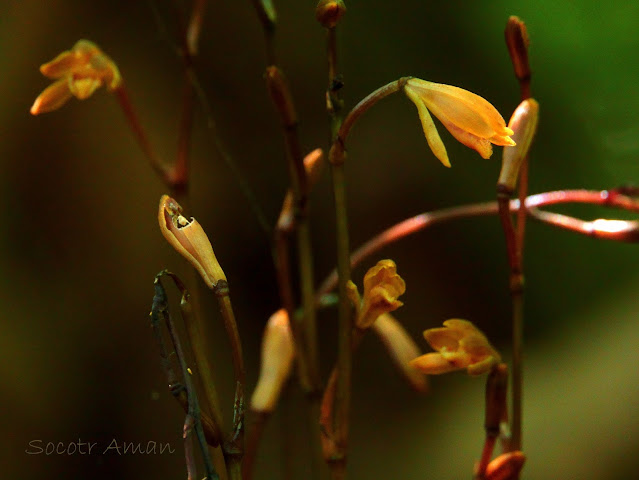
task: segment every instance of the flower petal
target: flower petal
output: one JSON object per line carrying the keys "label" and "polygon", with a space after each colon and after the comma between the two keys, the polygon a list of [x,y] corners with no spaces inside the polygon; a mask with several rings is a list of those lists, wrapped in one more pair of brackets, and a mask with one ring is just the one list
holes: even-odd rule
{"label": "flower petal", "polygon": [[66,77],[58,80],[45,89],[36,99],[30,110],[31,115],[36,115],[56,110],[66,103],[72,96]]}
{"label": "flower petal", "polygon": [[440,351],[440,350],[445,349],[449,351],[453,351],[457,350],[459,346],[459,342],[463,337],[464,333],[445,327],[439,327],[426,330],[423,332],[423,336],[433,349]]}
{"label": "flower petal", "polygon": [[435,125],[429,112],[421,98],[414,89],[409,86],[410,80],[404,89],[404,90],[409,99],[416,105],[424,133],[428,144],[434,154],[444,166],[449,167],[451,166],[445,147],[438,133]]}
{"label": "flower petal", "polygon": [[410,361],[409,365],[417,369],[426,374],[434,375],[447,373],[464,368],[455,365],[446,359],[439,353],[428,353]]}
{"label": "flower petal", "polygon": [[441,122],[445,127],[458,141],[464,145],[477,151],[483,159],[489,159],[493,152],[491,143],[488,139],[481,138],[469,132],[463,130],[446,120]]}
{"label": "flower petal", "polygon": [[47,77],[53,79],[57,79],[62,77],[71,73],[73,69],[82,65],[84,61],[81,57],[70,51],[65,51],[49,62],[41,65],[40,72]]}
{"label": "flower petal", "polygon": [[69,90],[74,96],[80,100],[86,99],[92,95],[102,84],[101,79],[88,77],[84,78],[77,78],[69,77]]}
{"label": "flower petal", "polygon": [[412,79],[408,81],[407,86],[413,86],[428,108],[435,116],[441,120],[445,118],[460,128],[483,138],[489,138],[495,135],[508,135],[509,131],[503,118],[491,103],[478,95],[458,87],[430,82],[418,79]]}

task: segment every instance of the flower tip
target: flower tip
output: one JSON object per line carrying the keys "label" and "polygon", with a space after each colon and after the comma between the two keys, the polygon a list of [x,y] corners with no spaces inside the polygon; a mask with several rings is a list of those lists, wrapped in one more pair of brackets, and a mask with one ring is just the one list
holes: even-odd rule
{"label": "flower tip", "polygon": [[43,112],[41,110],[41,105],[42,103],[39,97],[34,101],[34,102],[30,109],[30,113],[35,116],[36,115],[38,115]]}

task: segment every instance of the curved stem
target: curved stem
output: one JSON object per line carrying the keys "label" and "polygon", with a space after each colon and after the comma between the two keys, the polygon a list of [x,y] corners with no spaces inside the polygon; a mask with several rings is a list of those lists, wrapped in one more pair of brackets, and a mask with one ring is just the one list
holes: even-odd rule
{"label": "curved stem", "polygon": [[406,83],[411,77],[403,77],[381,87],[374,91],[359,102],[348,114],[344,119],[337,131],[329,157],[330,163],[343,163],[344,145],[352,127],[363,114],[379,101],[388,96],[402,90]]}
{"label": "curved stem", "polygon": [[[567,217],[547,212],[541,212],[535,208],[566,203],[579,203],[604,206],[639,213],[639,201],[614,190],[595,191],[577,189],[579,190],[558,190],[531,195],[526,198],[525,204],[529,211],[530,216],[534,219],[553,226],[592,236],[609,239],[630,241],[628,230],[616,233],[605,234],[602,230],[593,234],[592,222],[572,223],[566,222]],[[354,251],[350,259],[351,267],[358,265],[366,258],[401,239],[435,225],[462,218],[494,215],[498,214],[498,203],[493,201],[447,208],[420,214],[398,223],[375,236]],[[316,303],[337,286],[337,270],[333,270],[317,290]],[[510,212],[519,211],[519,200],[514,199],[509,202]],[[638,192],[628,192],[633,194]]]}

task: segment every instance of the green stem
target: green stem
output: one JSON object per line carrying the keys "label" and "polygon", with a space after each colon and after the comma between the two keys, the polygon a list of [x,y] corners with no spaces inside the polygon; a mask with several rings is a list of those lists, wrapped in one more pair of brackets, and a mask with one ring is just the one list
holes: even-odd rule
{"label": "green stem", "polygon": [[521,450],[522,442],[522,359],[523,337],[523,299],[524,279],[522,265],[521,251],[517,243],[517,239],[510,212],[510,192],[505,190],[502,185],[498,185],[498,203],[500,217],[505,236],[510,270],[510,288],[513,312],[512,319],[512,341],[513,357],[512,380],[512,423],[511,428],[512,436],[509,451]]}
{"label": "green stem", "polygon": [[523,326],[524,322],[523,307],[523,276],[521,276],[522,282],[519,292],[513,291],[512,295],[513,311],[513,357],[512,361],[513,365],[512,378],[512,436],[510,444],[510,451],[522,450],[522,416],[523,380],[522,376],[523,364],[522,360],[523,350]]}
{"label": "green stem", "polygon": [[345,143],[348,135],[356,122],[364,113],[379,101],[392,94],[402,90],[406,83],[411,77],[402,77],[381,87],[374,91],[363,99],[350,111],[337,131],[337,138],[334,139],[335,143],[339,139],[341,143]]}
{"label": "green stem", "polygon": [[336,215],[337,259],[338,273],[338,288],[340,301],[338,307],[338,356],[337,361],[338,375],[335,398],[335,406],[334,427],[336,444],[345,456],[347,446],[351,389],[352,359],[352,352],[351,348],[353,325],[352,311],[347,292],[347,284],[350,279],[350,269],[349,238],[346,201],[344,163],[336,164],[331,164],[332,181]]}
{"label": "green stem", "polygon": [[193,286],[190,296],[183,297],[188,301],[181,303],[181,309],[190,343],[205,395],[206,401],[210,409],[211,417],[216,429],[215,433],[216,441],[215,445],[220,444],[224,427],[223,417],[220,408],[219,398],[215,384],[214,377],[206,340],[206,329],[202,314],[197,275],[194,269],[189,268],[189,283]]}

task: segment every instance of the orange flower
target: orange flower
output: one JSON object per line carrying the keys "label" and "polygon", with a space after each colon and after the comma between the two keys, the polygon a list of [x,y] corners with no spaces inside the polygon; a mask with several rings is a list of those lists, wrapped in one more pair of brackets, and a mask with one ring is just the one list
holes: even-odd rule
{"label": "orange flower", "polygon": [[193,217],[189,220],[181,215],[183,209],[175,200],[167,195],[163,195],[160,201],[158,215],[158,220],[162,234],[171,245],[196,268],[209,288],[214,289],[220,280],[226,281],[225,275],[214,254],[210,241],[199,223]]}
{"label": "orange flower", "polygon": [[381,314],[392,312],[404,304],[396,299],[405,292],[406,286],[404,281],[396,272],[396,263],[391,260],[381,260],[367,272],[364,278],[364,295],[362,300],[354,283],[350,282],[348,286],[349,296],[357,311],[356,326],[361,329],[368,329]]}
{"label": "orange flower", "polygon": [[62,52],[53,60],[41,66],[40,70],[43,75],[56,81],[44,90],[37,98],[31,108],[31,113],[35,115],[58,109],[63,105],[73,96],[81,100],[85,99],[92,95],[100,86],[105,85],[110,92],[121,86],[122,81],[117,65],[93,43],[87,40],[79,40],[70,51]]}
{"label": "orange flower", "polygon": [[438,118],[449,132],[461,143],[476,150],[484,158],[489,158],[492,154],[492,144],[504,146],[512,146],[516,143],[509,137],[514,132],[506,124],[503,118],[495,108],[487,101],[478,95],[454,86],[439,84],[412,78],[405,85],[404,90],[409,99],[416,105],[427,141],[434,154],[445,166],[450,167],[450,162],[445,148],[436,128],[429,111]]}
{"label": "orange flower", "polygon": [[487,372],[495,365],[501,361],[500,355],[490,344],[484,334],[480,331],[469,321],[458,319],[451,319],[444,322],[444,327],[425,330],[424,336],[427,341],[438,353],[429,353],[416,358],[409,364],[427,374],[440,374],[462,369],[466,369],[470,375],[479,375]]}

